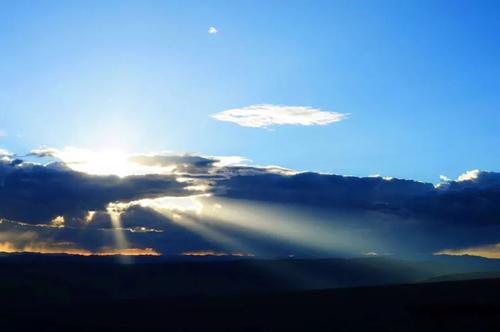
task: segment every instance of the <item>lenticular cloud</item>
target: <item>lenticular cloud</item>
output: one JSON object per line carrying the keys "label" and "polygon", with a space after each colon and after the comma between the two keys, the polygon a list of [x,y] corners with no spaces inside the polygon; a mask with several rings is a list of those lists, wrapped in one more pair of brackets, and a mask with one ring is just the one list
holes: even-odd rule
{"label": "lenticular cloud", "polygon": [[213,118],[222,121],[232,122],[244,127],[263,128],[279,125],[301,125],[305,126],[320,125],[325,125],[343,120],[347,117],[347,114],[332,112],[328,112],[306,106],[289,106],[281,105],[263,104],[261,105],[256,105],[240,108],[231,109],[211,115]]}

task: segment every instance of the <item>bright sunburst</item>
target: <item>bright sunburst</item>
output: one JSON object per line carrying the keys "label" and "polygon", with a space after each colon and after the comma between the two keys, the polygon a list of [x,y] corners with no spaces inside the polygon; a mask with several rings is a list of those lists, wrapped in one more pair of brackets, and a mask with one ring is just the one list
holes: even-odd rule
{"label": "bright sunburst", "polygon": [[133,161],[130,157],[131,155],[122,150],[112,149],[93,150],[73,148],[67,148],[54,151],[53,155],[62,161],[73,170],[95,175],[115,175],[121,177],[132,175],[157,174],[169,174],[175,169],[175,165],[169,166],[156,166],[144,165]]}

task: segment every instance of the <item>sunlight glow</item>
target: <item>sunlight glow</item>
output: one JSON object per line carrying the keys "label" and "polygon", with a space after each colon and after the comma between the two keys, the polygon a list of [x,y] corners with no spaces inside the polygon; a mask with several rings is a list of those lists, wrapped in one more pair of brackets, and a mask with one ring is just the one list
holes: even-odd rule
{"label": "sunlight glow", "polygon": [[188,213],[192,213],[198,215],[202,213],[203,205],[200,201],[199,198],[208,196],[208,194],[204,194],[200,195],[196,195],[180,197],[168,196],[150,199],[143,199],[124,203],[124,202],[111,203],[108,208],[115,213],[124,211],[131,206],[139,206],[152,209],[163,214],[167,213],[170,214],[175,212]]}
{"label": "sunlight glow", "polygon": [[92,220],[96,212],[97,211],[88,211],[86,216],[85,217],[85,221],[88,223],[90,223]]}
{"label": "sunlight glow", "polygon": [[115,175],[121,177],[132,175],[159,174],[171,174],[175,168],[175,165],[169,166],[153,166],[140,164],[135,162],[131,159],[129,154],[121,150],[102,150],[94,151],[83,149],[69,147],[61,150],[54,150],[52,155],[64,162],[67,166],[76,171],[82,172],[95,175]]}
{"label": "sunlight glow", "polygon": [[[329,216],[326,220],[319,214],[314,215],[292,207],[278,204],[269,204],[240,200],[222,199],[218,198],[216,203],[209,198],[203,213],[206,218],[211,218],[219,224],[237,227],[246,232],[250,231],[257,232],[264,236],[287,241],[325,253],[340,252],[355,254],[371,251],[367,248],[375,247],[375,236],[368,236],[367,231],[363,229],[348,229],[338,226],[344,223],[337,223]],[[352,216],[338,214],[339,221]]]}
{"label": "sunlight glow", "polygon": [[155,256],[159,256],[162,254],[151,248],[129,248],[125,249],[105,248],[95,252],[86,249],[70,247],[74,244],[67,242],[40,242],[19,246],[11,242],[0,242],[0,253],[25,253],[48,254],[63,254],[83,256]]}
{"label": "sunlight glow", "polygon": [[48,243],[43,242],[37,243],[32,243],[20,246],[19,246],[12,242],[0,242],[0,252],[5,253],[27,253],[50,254],[69,254],[74,255],[89,256],[93,254],[90,251],[83,249],[67,247],[71,243],[56,243],[58,242]]}
{"label": "sunlight glow", "polygon": [[227,235],[213,227],[209,224],[200,220],[204,212],[205,207],[201,200],[211,196],[208,194],[203,194],[184,197],[164,197],[153,199],[146,199],[124,203],[114,203],[109,205],[108,209],[114,213],[125,210],[130,207],[136,205],[152,209],[173,221],[180,226],[193,232],[208,240],[216,243],[227,249],[247,252],[251,252],[250,248],[244,245],[237,239]]}
{"label": "sunlight glow", "polygon": [[64,227],[65,223],[65,220],[63,216],[58,216],[53,219],[52,218],[51,225],[54,227]]}
{"label": "sunlight glow", "polygon": [[162,254],[152,248],[128,248],[124,249],[108,248],[103,248],[98,252],[93,255],[104,256],[114,256],[118,255],[125,256],[159,256]]}
{"label": "sunlight glow", "polygon": [[185,252],[180,255],[187,256],[214,256],[221,257],[225,256],[244,257],[253,257],[254,255],[249,253],[239,252],[226,252],[210,250],[200,250],[202,251],[197,251]]}
{"label": "sunlight glow", "polygon": [[500,259],[500,243],[495,244],[483,246],[457,249],[445,249],[438,252],[434,253],[434,255],[440,255],[463,256],[476,256],[493,259]]}

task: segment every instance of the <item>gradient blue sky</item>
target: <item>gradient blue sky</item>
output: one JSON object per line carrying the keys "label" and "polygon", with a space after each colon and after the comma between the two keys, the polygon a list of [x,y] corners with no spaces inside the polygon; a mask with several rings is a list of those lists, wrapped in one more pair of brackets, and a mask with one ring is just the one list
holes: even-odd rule
{"label": "gradient blue sky", "polygon": [[[436,182],[440,173],[454,178],[468,169],[500,170],[500,159],[497,153],[500,141],[500,4],[496,1],[90,1],[2,1],[0,7],[0,128],[6,135],[0,138],[0,147],[21,154],[40,146],[58,147],[73,146],[94,149],[105,147],[126,149],[132,152],[167,150],[215,155],[241,155],[261,165],[273,164],[296,169],[365,176],[377,174]],[[315,107],[323,110],[351,114],[347,120],[325,126],[280,126],[270,130],[243,127],[211,118],[212,114],[229,109],[263,103]],[[211,25],[218,28],[217,35],[206,32]]]}

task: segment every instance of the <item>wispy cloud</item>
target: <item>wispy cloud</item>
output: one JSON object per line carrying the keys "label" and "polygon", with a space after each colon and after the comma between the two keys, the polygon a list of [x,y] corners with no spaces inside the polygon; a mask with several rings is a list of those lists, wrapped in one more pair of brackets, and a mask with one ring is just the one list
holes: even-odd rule
{"label": "wispy cloud", "polygon": [[213,118],[222,121],[232,122],[244,127],[263,128],[279,125],[301,125],[305,126],[320,125],[325,125],[343,120],[348,116],[346,114],[322,111],[318,109],[307,106],[293,106],[266,104],[254,105],[245,107],[226,110],[212,115]]}
{"label": "wispy cloud", "polygon": [[214,34],[218,33],[218,29],[216,27],[212,26],[210,26],[208,30],[209,35],[210,34]]}
{"label": "wispy cloud", "polygon": [[0,137],[4,137],[8,135],[7,134],[5,130],[1,129],[0,130]]}

